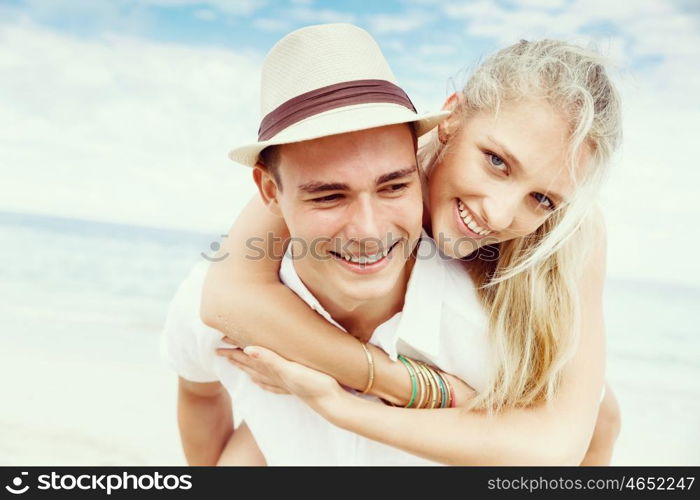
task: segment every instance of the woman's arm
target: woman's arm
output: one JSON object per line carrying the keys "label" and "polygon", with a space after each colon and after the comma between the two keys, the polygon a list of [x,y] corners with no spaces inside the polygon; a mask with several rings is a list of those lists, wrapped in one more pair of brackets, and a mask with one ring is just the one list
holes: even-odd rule
{"label": "woman's arm", "polygon": [[600,395],[603,385],[605,349],[602,309],[602,294],[605,271],[605,238],[602,230],[581,285],[582,299],[582,334],[576,353],[564,370],[562,381],[556,396],[549,404],[521,409],[505,410],[490,417],[484,413],[460,409],[410,410],[382,405],[353,396],[342,390],[328,377],[298,364],[289,362],[272,352],[254,348],[246,350],[256,362],[257,370],[278,378],[279,384],[306,401],[311,407],[337,426],[434,461],[450,464],[475,465],[579,465],[585,453],[594,428]]}
{"label": "woman's arm", "polygon": [[[222,260],[211,264],[205,281],[200,312],[202,321],[209,326],[221,331],[237,346],[259,345],[271,349],[287,358],[328,374],[344,385],[360,390],[364,389],[368,381],[368,360],[357,339],[330,324],[316,313],[292,291],[280,283],[278,276],[279,267],[289,235],[283,219],[272,214],[257,195],[245,208],[232,227],[218,254]],[[375,381],[371,393],[395,404],[406,405],[411,392],[410,378],[402,363],[393,363],[381,349],[368,345],[373,355],[375,366]],[[461,394],[456,401],[463,403],[471,389],[452,378]]]}

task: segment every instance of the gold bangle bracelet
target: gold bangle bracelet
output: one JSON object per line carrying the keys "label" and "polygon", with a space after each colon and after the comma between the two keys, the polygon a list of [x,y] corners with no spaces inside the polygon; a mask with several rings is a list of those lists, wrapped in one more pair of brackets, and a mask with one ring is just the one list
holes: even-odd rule
{"label": "gold bangle bracelet", "polygon": [[420,408],[422,409],[426,408],[428,403],[430,400],[430,388],[428,380],[425,371],[422,366],[418,361],[414,361],[416,368],[416,370],[420,373],[420,377],[425,390],[424,391],[424,397],[421,402]]}
{"label": "gold bangle bracelet", "polygon": [[442,383],[442,390],[444,390],[444,403],[440,407],[448,408],[451,407],[452,401],[452,396],[449,387],[447,379],[444,372],[438,371],[436,370],[439,378]]}
{"label": "gold bangle bracelet", "polygon": [[365,352],[367,358],[368,364],[368,371],[369,369],[368,378],[368,382],[366,388],[362,392],[362,394],[367,394],[371,389],[374,383],[375,373],[373,357],[370,351],[364,343],[360,341],[362,347]]}
{"label": "gold bangle bracelet", "polygon": [[411,394],[410,398],[408,402],[403,408],[414,408],[415,401],[418,391],[418,387],[417,376],[412,364],[402,355],[398,355],[398,359],[403,363],[408,372],[412,387],[411,388]]}
{"label": "gold bangle bracelet", "polygon": [[443,404],[444,399],[444,395],[441,382],[439,373],[435,367],[429,367],[435,384],[436,390],[436,403],[434,408],[441,408]]}
{"label": "gold bangle bracelet", "polygon": [[428,385],[430,389],[430,399],[428,400],[429,404],[428,408],[432,409],[436,407],[437,401],[437,385],[433,377],[433,371],[426,363],[421,363],[421,368],[423,369],[428,382]]}
{"label": "gold bangle bracelet", "polygon": [[406,357],[407,360],[411,365],[414,369],[419,390],[419,396],[417,401],[414,407],[417,409],[421,409],[426,399],[427,385],[422,370],[420,370],[419,364],[414,360],[408,357]]}

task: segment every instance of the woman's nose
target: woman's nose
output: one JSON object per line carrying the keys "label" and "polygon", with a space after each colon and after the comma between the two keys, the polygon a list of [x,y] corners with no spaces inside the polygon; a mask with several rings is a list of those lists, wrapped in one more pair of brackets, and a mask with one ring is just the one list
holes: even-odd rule
{"label": "woman's nose", "polygon": [[501,232],[511,227],[515,219],[517,210],[520,204],[519,198],[511,194],[503,194],[500,196],[487,198],[483,200],[483,216],[490,229],[496,232]]}

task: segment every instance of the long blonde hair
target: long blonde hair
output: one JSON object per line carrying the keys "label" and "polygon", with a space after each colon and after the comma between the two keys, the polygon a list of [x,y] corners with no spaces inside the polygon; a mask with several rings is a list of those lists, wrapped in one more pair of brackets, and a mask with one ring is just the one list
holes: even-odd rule
{"label": "long blonde hair", "polygon": [[[601,228],[594,213],[595,197],[606,174],[610,159],[621,140],[621,109],[619,97],[604,68],[602,58],[595,52],[563,41],[543,40],[531,42],[523,41],[501,50],[483,62],[473,73],[462,91],[463,103],[453,110],[463,123],[478,111],[496,111],[506,102],[535,97],[544,99],[569,119],[570,127],[569,159],[567,165],[577,185],[573,199],[557,208],[538,229],[529,235],[494,244],[489,250],[499,255],[497,259],[470,259],[468,265],[487,315],[494,370],[486,387],[472,403],[472,407],[495,411],[510,407],[528,406],[551,399],[559,384],[563,367],[573,354],[578,341],[580,319],[578,282],[592,242]],[[435,130],[419,151],[419,158],[427,174],[440,162],[449,143],[443,145]],[[592,154],[584,179],[576,179],[574,165],[582,145],[590,147]]]}

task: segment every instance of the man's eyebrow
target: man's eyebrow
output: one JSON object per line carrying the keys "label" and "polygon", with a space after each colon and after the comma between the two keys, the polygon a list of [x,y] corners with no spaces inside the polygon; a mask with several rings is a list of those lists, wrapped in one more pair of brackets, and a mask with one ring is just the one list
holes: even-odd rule
{"label": "man's eyebrow", "polygon": [[[351,189],[347,184],[343,183],[312,181],[298,186],[298,189],[309,194],[315,194],[328,191],[347,191]],[[418,168],[414,165],[413,166],[391,172],[380,176],[376,178],[375,182],[377,185],[381,184],[412,175]]]}
{"label": "man's eyebrow", "polygon": [[394,171],[380,176],[376,178],[375,182],[377,185],[381,184],[412,175],[418,169],[414,164],[413,166]]}
{"label": "man's eyebrow", "polygon": [[298,186],[298,189],[306,193],[311,194],[315,194],[320,192],[331,191],[345,191],[349,190],[349,185],[342,183],[330,183],[315,181],[313,181],[308,183],[302,184]]}
{"label": "man's eyebrow", "polygon": [[[524,169],[522,165],[516,156],[509,151],[507,147],[506,147],[491,136],[489,135],[486,137],[498,148],[501,155],[506,159],[508,163],[512,165],[522,173]],[[559,194],[551,191],[543,193],[553,198],[557,205],[565,202],[566,198]]]}

